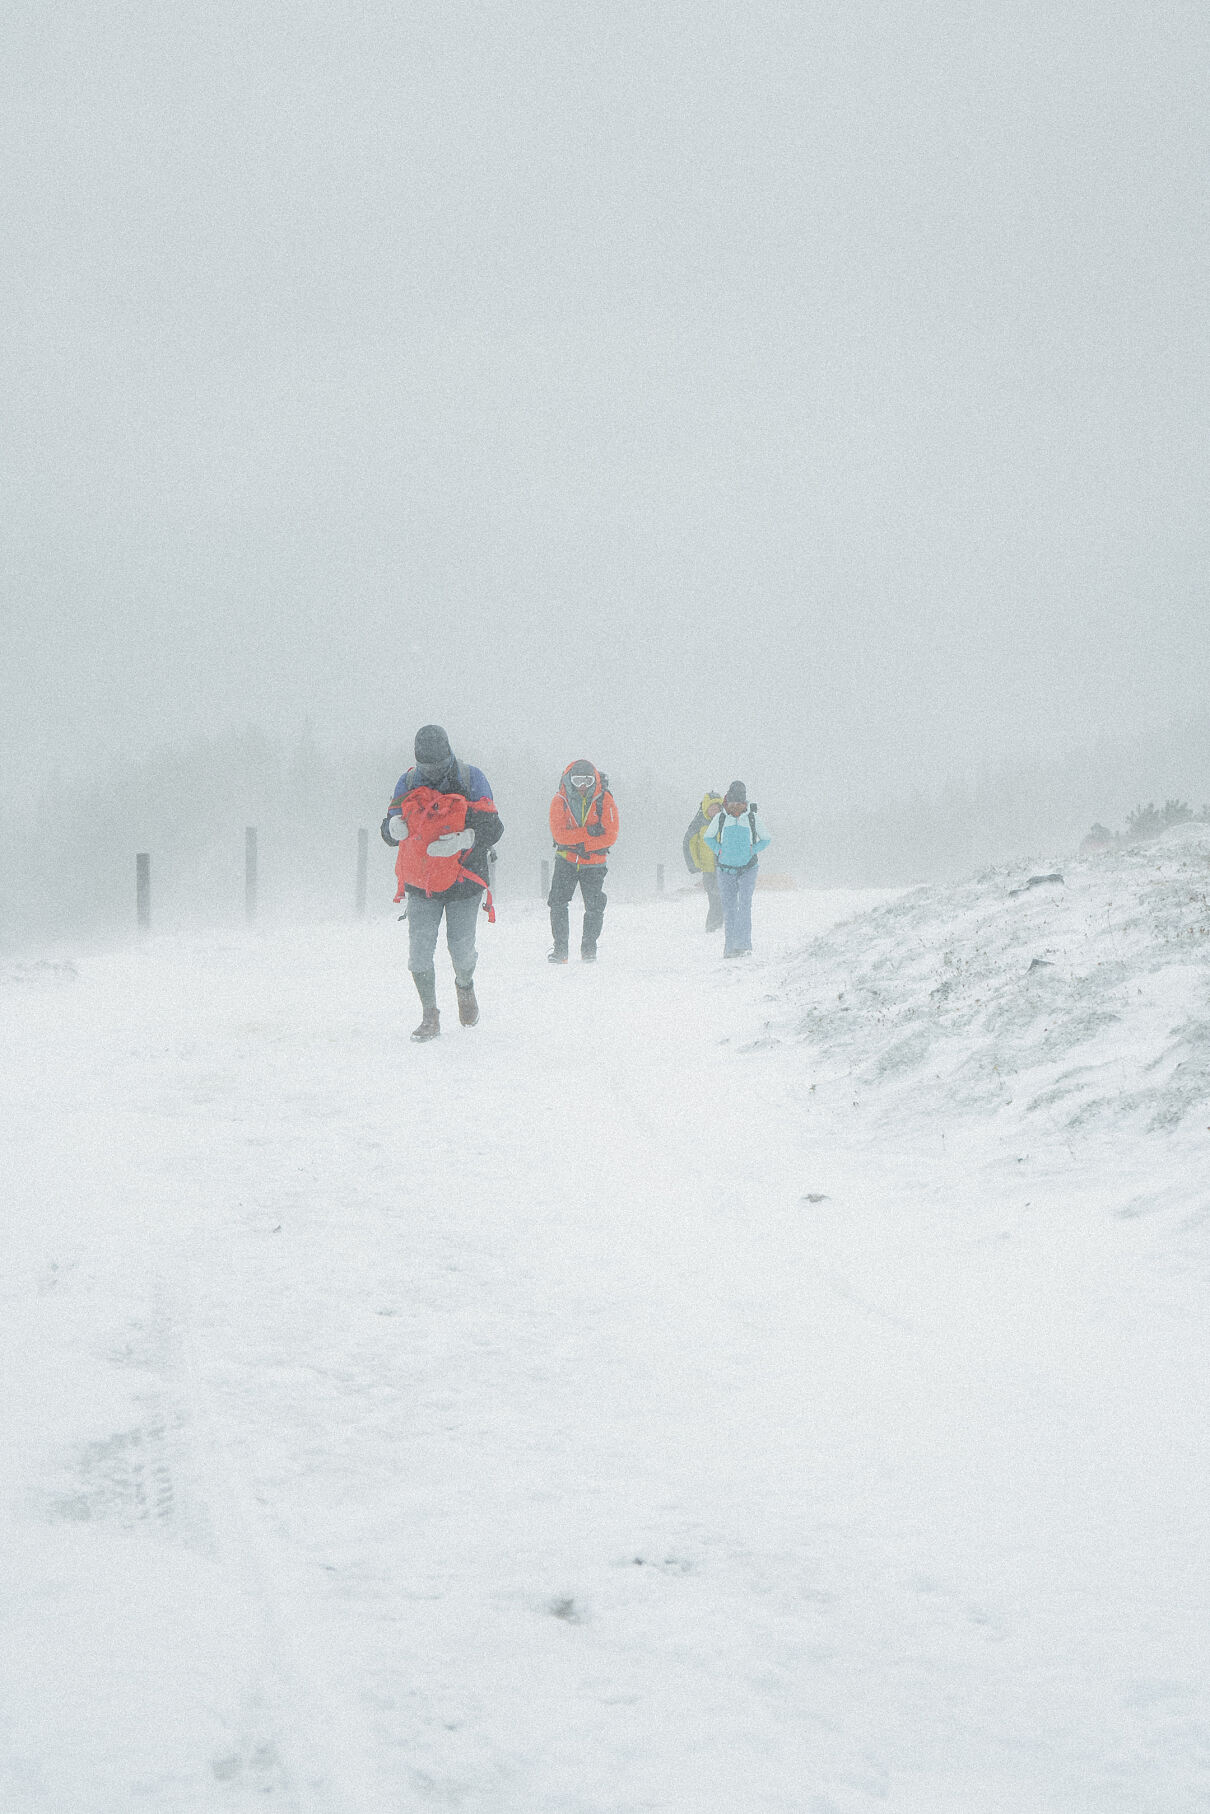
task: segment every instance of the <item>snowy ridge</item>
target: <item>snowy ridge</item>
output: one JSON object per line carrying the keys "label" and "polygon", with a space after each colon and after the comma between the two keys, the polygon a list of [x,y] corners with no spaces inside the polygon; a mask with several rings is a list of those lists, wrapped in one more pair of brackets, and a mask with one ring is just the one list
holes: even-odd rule
{"label": "snowy ridge", "polygon": [[1000,1123],[1067,1135],[1128,1124],[1146,1132],[1176,1127],[1210,1098],[1210,830],[1180,826],[1158,842],[1064,866],[1061,882],[1021,866],[988,871],[956,887],[930,887],[882,905],[812,942],[791,965],[788,976],[797,1035],[830,1073],[842,1071],[897,1114],[995,1115]]}

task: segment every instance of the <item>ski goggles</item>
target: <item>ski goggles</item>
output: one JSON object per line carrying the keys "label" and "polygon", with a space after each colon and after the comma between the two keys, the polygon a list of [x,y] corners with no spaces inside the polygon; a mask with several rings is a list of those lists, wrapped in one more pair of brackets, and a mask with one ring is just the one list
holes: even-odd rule
{"label": "ski goggles", "polygon": [[592,774],[573,774],[568,777],[569,784],[579,791],[587,791],[595,786],[596,777]]}

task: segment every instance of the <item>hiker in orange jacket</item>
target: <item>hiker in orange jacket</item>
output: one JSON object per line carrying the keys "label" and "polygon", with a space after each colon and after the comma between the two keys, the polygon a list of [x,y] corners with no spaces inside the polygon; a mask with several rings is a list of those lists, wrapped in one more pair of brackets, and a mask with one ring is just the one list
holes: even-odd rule
{"label": "hiker in orange jacket", "polygon": [[556,850],[548,902],[553,941],[549,962],[563,964],[568,961],[569,905],[578,885],[584,904],[581,951],[583,961],[595,961],[607,898],[603,891],[608,851],[618,838],[619,812],[604,775],[588,760],[577,760],[568,765],[550,805],[549,823]]}

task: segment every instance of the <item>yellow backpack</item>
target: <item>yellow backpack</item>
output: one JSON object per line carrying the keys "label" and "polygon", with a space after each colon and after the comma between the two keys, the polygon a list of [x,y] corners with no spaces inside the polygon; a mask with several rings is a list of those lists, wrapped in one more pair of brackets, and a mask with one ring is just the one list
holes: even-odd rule
{"label": "yellow backpack", "polygon": [[708,792],[703,798],[699,808],[704,823],[689,841],[689,848],[696,866],[700,872],[713,872],[716,867],[716,854],[705,842],[705,834],[711,822],[723,805],[723,796]]}

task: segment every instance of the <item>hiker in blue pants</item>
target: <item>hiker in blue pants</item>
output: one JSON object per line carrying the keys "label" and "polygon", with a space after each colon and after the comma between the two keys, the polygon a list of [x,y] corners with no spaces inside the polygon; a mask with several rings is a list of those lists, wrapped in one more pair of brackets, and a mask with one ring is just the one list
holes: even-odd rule
{"label": "hiker in blue pants", "polygon": [[771,841],[754,804],[749,804],[743,781],[733,781],[727,791],[721,809],[714,817],[704,835],[704,843],[715,853],[720,897],[724,914],[724,958],[733,958],[751,954],[751,904],[759,867],[758,857]]}

